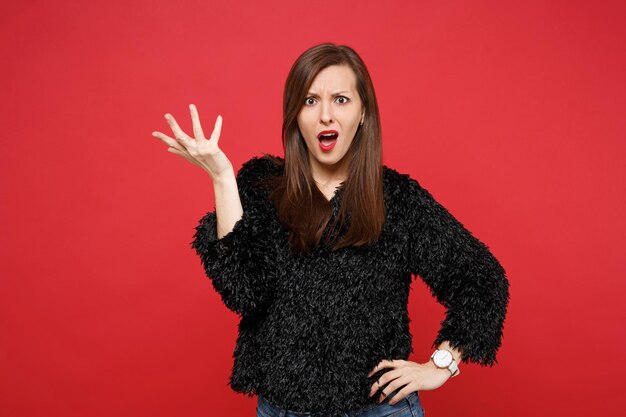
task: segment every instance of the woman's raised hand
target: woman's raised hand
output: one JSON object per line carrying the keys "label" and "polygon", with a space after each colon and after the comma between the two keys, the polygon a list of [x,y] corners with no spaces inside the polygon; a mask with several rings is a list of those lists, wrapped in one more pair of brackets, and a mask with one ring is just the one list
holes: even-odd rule
{"label": "woman's raised hand", "polygon": [[218,115],[213,131],[209,139],[205,138],[199,119],[198,113],[194,104],[189,105],[193,126],[193,133],[195,138],[188,136],[180,127],[171,114],[166,114],[165,118],[173,133],[174,138],[168,136],[158,131],[153,132],[152,135],[158,138],[169,146],[168,151],[180,156],[189,162],[199,167],[207,172],[213,180],[233,169],[231,163],[224,153],[219,149],[218,144],[222,123],[222,116]]}

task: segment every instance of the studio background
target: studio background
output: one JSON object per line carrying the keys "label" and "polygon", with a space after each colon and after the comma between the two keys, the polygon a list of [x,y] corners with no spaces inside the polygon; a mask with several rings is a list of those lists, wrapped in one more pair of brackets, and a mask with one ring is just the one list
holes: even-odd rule
{"label": "studio background", "polygon": [[[511,300],[497,366],[462,365],[462,375],[420,396],[428,416],[623,416],[624,294],[626,106],[625,2],[543,1],[318,1],[313,3],[233,1],[70,1],[29,1],[1,3],[0,121],[4,131],[0,159],[0,416],[253,416],[257,400],[234,392],[227,386],[239,318],[222,304],[190,246],[196,222],[215,205],[209,175],[172,153],[151,132],[171,133],[162,115],[172,113],[186,133],[192,133],[188,104],[196,103],[205,133],[211,134],[218,113],[224,117],[220,145],[237,170],[246,159],[264,152],[281,155],[282,89],[291,64],[306,49],[323,41],[350,45],[363,57],[373,79],[381,111],[385,164],[414,177],[495,253],[510,279]],[[419,278],[413,283],[409,306],[414,351],[409,360],[425,363],[445,312]]]}

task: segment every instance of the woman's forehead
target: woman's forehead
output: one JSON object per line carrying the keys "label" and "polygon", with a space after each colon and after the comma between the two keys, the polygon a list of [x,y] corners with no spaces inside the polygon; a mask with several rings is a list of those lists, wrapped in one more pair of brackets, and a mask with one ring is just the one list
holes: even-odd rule
{"label": "woman's forehead", "polygon": [[350,67],[333,65],[324,69],[317,74],[309,89],[309,93],[314,94],[326,93],[337,94],[354,91],[356,77]]}

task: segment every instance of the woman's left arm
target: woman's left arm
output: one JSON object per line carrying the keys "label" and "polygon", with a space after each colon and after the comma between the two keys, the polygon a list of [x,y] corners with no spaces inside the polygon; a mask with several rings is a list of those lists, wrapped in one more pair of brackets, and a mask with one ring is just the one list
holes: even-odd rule
{"label": "woman's left arm", "polygon": [[[432,347],[450,350],[457,362],[474,362],[483,366],[496,364],[496,354],[501,344],[504,322],[509,300],[509,282],[502,267],[484,243],[477,239],[415,180],[407,176],[408,183],[403,199],[410,245],[409,266],[412,274],[419,275],[427,285],[438,302],[446,307],[446,315]],[[403,387],[388,403],[395,404],[413,391],[437,389],[451,377],[450,370],[438,368],[431,359],[423,364],[400,359],[384,359],[371,370],[368,377],[384,368],[392,368],[372,384],[369,395],[373,395],[380,390],[379,403],[397,389]]]}
{"label": "woman's left arm", "polygon": [[446,316],[432,345],[433,348],[450,347],[454,357],[465,363],[472,362],[485,366],[497,363],[496,354],[500,347],[509,299],[509,283],[504,269],[485,244],[471,234],[449,211],[436,201],[432,195],[415,180],[409,177],[406,206],[410,241],[410,268],[412,273],[421,277],[439,303],[446,307]]}

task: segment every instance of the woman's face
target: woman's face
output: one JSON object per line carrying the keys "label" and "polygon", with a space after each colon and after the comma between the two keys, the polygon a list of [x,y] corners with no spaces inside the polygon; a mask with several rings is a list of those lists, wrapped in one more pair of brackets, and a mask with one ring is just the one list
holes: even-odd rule
{"label": "woman's face", "polygon": [[[350,146],[364,114],[364,109],[356,88],[356,75],[350,67],[345,65],[332,65],[321,70],[313,81],[297,119],[300,131],[306,143],[309,153],[309,160],[315,171],[327,169],[335,170],[341,167],[341,163]],[[326,131],[335,135],[327,138],[319,136]]]}

